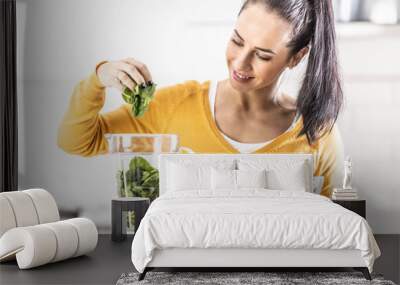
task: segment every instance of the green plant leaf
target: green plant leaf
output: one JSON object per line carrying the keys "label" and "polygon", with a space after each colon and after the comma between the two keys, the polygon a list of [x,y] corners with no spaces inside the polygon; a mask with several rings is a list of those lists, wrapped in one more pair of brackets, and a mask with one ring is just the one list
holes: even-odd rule
{"label": "green plant leaf", "polygon": [[151,101],[154,95],[156,88],[156,84],[149,81],[147,85],[136,85],[133,91],[126,87],[124,89],[122,93],[122,97],[125,102],[132,105],[132,114],[136,117],[141,117],[146,112]]}
{"label": "green plant leaf", "polygon": [[129,169],[133,171],[136,171],[136,168],[140,168],[144,171],[151,171],[155,169],[147,160],[142,157],[138,156],[137,156],[130,160]]}
{"label": "green plant leaf", "polygon": [[[136,156],[130,160],[129,165],[129,169],[125,171],[125,177],[127,186],[124,183],[124,171],[118,171],[117,174],[118,184],[119,190],[122,195],[120,196],[137,197],[147,197],[152,201],[158,197],[159,191],[159,174],[158,170],[154,167],[144,158],[140,156]],[[124,189],[124,185],[126,188],[126,194]]]}

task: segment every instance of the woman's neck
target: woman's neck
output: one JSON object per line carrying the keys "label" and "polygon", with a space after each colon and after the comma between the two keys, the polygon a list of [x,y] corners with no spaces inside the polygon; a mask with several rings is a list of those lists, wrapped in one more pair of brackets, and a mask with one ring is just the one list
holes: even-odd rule
{"label": "woman's neck", "polygon": [[278,89],[276,83],[270,86],[266,87],[262,89],[254,90],[247,92],[241,92],[233,88],[229,80],[224,80],[222,85],[225,94],[230,94],[232,101],[233,99],[244,112],[262,112],[275,110],[279,105],[278,101],[279,97]]}

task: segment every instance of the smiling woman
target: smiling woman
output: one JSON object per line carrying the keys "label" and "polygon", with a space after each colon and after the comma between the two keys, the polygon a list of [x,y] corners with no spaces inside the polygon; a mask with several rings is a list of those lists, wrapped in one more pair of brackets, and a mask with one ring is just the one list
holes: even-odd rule
{"label": "smiling woman", "polygon": [[242,102],[246,103],[250,106],[273,106],[282,96],[276,86],[280,76],[285,69],[295,67],[308,52],[310,52],[308,66],[302,86],[297,99],[297,109],[302,115],[304,122],[303,128],[299,135],[306,134],[307,138],[310,143],[314,142],[327,128],[332,127],[336,120],[342,104],[342,94],[337,65],[335,41],[334,18],[330,1],[282,1],[248,0],[244,4],[239,13],[238,21],[227,50],[227,60],[232,80],[229,85],[238,92]]}
{"label": "smiling woman", "polygon": [[[226,48],[226,60],[230,78],[215,82],[210,80],[203,82],[192,80],[158,89],[147,110],[142,117],[132,117],[130,104],[125,104],[110,113],[100,114],[105,101],[106,88],[116,88],[122,91],[126,87],[133,89],[138,85],[152,80],[152,76],[146,65],[136,59],[130,58],[117,61],[101,62],[90,76],[79,83],[74,90],[68,109],[59,128],[58,145],[68,153],[89,156],[107,153],[108,144],[104,134],[111,133],[173,133],[178,135],[182,147],[198,153],[236,153],[240,152],[263,153],[313,153],[315,158],[315,176],[325,176],[322,194],[329,197],[332,187],[332,178],[342,161],[341,139],[335,123],[342,104],[342,94],[337,67],[335,44],[335,34],[331,1],[313,0],[247,0],[239,11],[236,24]],[[279,91],[278,83],[283,72],[296,66],[309,53],[308,65],[303,83],[296,100]]]}

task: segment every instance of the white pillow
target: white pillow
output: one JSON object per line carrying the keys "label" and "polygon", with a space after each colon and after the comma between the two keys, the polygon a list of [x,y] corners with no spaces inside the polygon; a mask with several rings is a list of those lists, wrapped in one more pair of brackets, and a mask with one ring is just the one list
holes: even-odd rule
{"label": "white pillow", "polygon": [[267,188],[266,170],[238,170],[222,169],[218,169],[212,168],[211,173],[211,182],[213,190],[237,190],[243,188]]}
{"label": "white pillow", "polygon": [[311,191],[312,191],[312,171],[310,165],[311,162],[307,160],[297,160],[289,158],[278,158],[276,159],[271,159],[267,160],[259,159],[248,159],[238,160],[238,168],[241,170],[260,170],[265,169],[266,171],[267,188],[274,190]]}
{"label": "white pillow", "polygon": [[167,167],[167,175],[168,173],[167,182],[167,191],[181,191],[197,189],[211,189],[211,167],[190,165],[176,164],[178,163],[168,162]]}
{"label": "white pillow", "polygon": [[236,159],[228,158],[218,158],[210,157],[210,155],[196,154],[175,154],[171,157],[163,157],[162,159],[166,167],[170,163],[180,164],[185,166],[190,165],[188,166],[209,167],[213,167],[219,169],[236,169]]}
{"label": "white pillow", "polygon": [[262,170],[236,170],[237,187],[238,189],[243,188],[267,188],[267,178],[266,173],[268,172],[264,169]]}
{"label": "white pillow", "polygon": [[213,167],[211,171],[211,180],[212,186],[210,187],[214,190],[224,189],[227,190],[236,190],[236,170],[228,169],[217,169]]}
{"label": "white pillow", "polygon": [[274,169],[267,171],[267,181],[268,181],[267,185],[268,189],[275,190],[279,190],[302,191],[307,191],[309,182],[307,180],[307,174],[306,167],[303,162],[302,164],[297,164],[296,167],[285,169],[280,170]]}

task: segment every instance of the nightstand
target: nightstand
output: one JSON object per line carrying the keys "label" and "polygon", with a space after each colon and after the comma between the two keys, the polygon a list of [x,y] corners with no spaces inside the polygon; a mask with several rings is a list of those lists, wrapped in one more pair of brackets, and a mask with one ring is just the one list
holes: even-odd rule
{"label": "nightstand", "polygon": [[127,211],[134,211],[135,215],[135,231],[138,229],[139,225],[147,210],[150,204],[150,198],[134,197],[122,197],[118,198],[112,198],[112,234],[111,236],[113,241],[122,241],[127,238],[126,229],[127,221],[126,219]]}
{"label": "nightstand", "polygon": [[352,211],[356,213],[362,217],[366,219],[366,200],[359,199],[353,200],[334,200],[332,199],[333,202],[338,204],[347,209]]}

